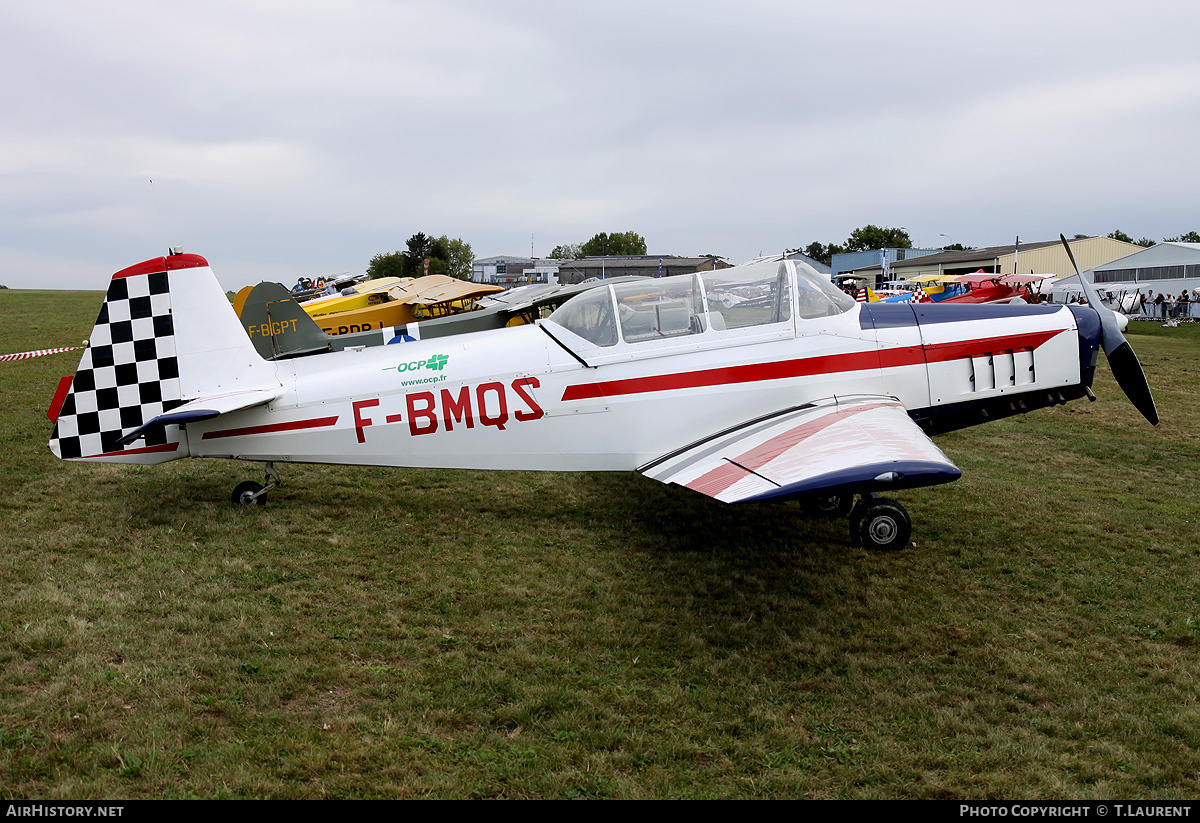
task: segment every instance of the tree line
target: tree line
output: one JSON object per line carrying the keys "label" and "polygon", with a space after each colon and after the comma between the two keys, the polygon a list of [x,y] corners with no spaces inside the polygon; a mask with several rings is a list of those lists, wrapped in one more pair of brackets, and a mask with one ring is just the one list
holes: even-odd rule
{"label": "tree line", "polygon": [[[869,224],[853,231],[844,243],[840,244],[835,243],[825,244],[815,241],[802,248],[787,250],[791,252],[799,252],[826,265],[830,265],[832,256],[836,254],[866,251],[887,248],[912,248],[912,241],[906,229],[902,228],[881,227]],[[954,244],[961,250],[961,244]]]}
{"label": "tree line", "polygon": [[[369,263],[367,273],[371,278],[388,277],[418,277],[428,274],[441,274],[470,281],[473,258],[471,246],[460,238],[452,239],[445,235],[430,238],[421,231],[409,238],[404,251],[376,254]],[[429,262],[427,271],[425,264],[427,258]]]}
{"label": "tree line", "polygon": [[[371,278],[388,277],[418,277],[427,274],[443,274],[463,280],[470,280],[473,258],[471,246],[460,238],[451,239],[446,234],[435,238],[418,231],[407,241],[405,250],[376,254],[371,259],[366,271]],[[549,256],[555,259],[574,259],[590,256],[611,256],[646,255],[647,247],[644,237],[633,231],[610,233],[600,232],[585,242],[556,246]],[[429,260],[428,271],[425,266],[425,260]]]}
{"label": "tree line", "polygon": [[[1154,240],[1144,237],[1135,241],[1128,234],[1118,229],[1107,235],[1109,238],[1146,247],[1152,247],[1158,243]],[[1162,242],[1173,242],[1200,243],[1200,234],[1195,231],[1189,231],[1177,236],[1171,237],[1164,237]]]}
{"label": "tree line", "polygon": [[644,237],[632,231],[609,234],[602,232],[595,235],[586,242],[560,245],[555,247],[548,256],[553,259],[577,259],[585,257],[647,255],[647,245]]}
{"label": "tree line", "polygon": [[[459,238],[452,239],[445,235],[434,238],[419,232],[408,239],[405,250],[378,254],[371,258],[367,273],[373,278],[389,276],[402,277],[417,277],[427,274],[443,274],[463,280],[470,280],[473,254],[470,244]],[[800,252],[827,265],[835,254],[890,248],[912,249],[912,242],[907,230],[903,228],[883,227],[870,224],[854,229],[843,243],[823,243],[815,240],[803,248],[789,249],[788,252]],[[647,245],[643,236],[633,231],[609,233],[600,232],[583,243],[570,243],[556,246],[548,256],[553,259],[577,259],[585,257],[647,255]],[[1119,228],[1106,235],[1110,238],[1146,247],[1155,246],[1157,241],[1144,237],[1136,241]],[[1164,238],[1163,242],[1200,243],[1200,232],[1190,231],[1177,236]],[[968,250],[972,247],[958,243],[941,246],[941,250]],[[1091,235],[1076,234],[1074,239],[1083,239]],[[429,262],[428,272],[424,269],[426,258]]]}

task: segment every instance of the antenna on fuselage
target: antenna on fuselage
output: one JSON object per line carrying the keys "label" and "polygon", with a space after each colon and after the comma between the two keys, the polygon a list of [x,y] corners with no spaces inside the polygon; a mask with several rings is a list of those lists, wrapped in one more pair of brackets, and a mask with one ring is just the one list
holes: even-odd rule
{"label": "antenna on fuselage", "polygon": [[149,182],[162,229],[164,245],[168,247],[168,255],[171,249],[168,235],[163,216],[154,185],[153,179],[149,179]]}

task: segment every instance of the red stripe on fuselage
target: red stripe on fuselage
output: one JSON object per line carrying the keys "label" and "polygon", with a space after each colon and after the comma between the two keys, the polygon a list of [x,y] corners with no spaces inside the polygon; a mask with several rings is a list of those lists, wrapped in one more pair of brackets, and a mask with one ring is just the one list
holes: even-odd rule
{"label": "red stripe on fuselage", "polygon": [[210,439],[258,434],[273,433],[308,429],[332,426],[338,421],[338,416],[327,417],[283,423],[259,425],[204,433],[201,439]]}
{"label": "red stripe on fuselage", "polygon": [[1069,329],[1056,329],[977,340],[955,341],[924,346],[927,362],[941,362],[1005,351],[1025,349],[1032,350],[1037,348],[1054,337]]}
{"label": "red stripe on fuselage", "polygon": [[566,401],[753,382],[941,362],[1013,349],[1036,348],[1067,329],[1058,329],[982,339],[977,339],[927,345],[874,349],[858,352],[661,375],[567,386],[561,400]]}

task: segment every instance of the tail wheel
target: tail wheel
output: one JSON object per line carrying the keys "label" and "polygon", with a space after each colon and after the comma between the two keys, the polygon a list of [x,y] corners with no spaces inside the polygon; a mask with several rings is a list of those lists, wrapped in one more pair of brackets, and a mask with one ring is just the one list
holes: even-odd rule
{"label": "tail wheel", "polygon": [[232,503],[235,505],[245,506],[256,505],[260,506],[265,505],[267,497],[265,493],[259,494],[264,488],[263,484],[253,481],[246,481],[237,485],[233,491],[231,498]]}
{"label": "tail wheel", "polygon": [[892,551],[902,548],[908,544],[912,532],[911,520],[905,508],[894,501],[884,498],[874,498],[857,507],[850,521],[851,537],[857,544],[871,550],[882,551]]}
{"label": "tail wheel", "polygon": [[267,461],[265,465],[265,485],[252,481],[246,481],[235,487],[231,497],[233,504],[244,506],[254,505],[263,506],[267,501],[267,493],[281,484],[278,472],[273,468],[273,462]]}

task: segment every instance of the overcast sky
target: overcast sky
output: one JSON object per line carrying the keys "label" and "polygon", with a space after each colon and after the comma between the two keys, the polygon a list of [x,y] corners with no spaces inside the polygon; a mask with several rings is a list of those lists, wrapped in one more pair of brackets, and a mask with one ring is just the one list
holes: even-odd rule
{"label": "overcast sky", "polygon": [[740,260],[818,241],[839,242],[864,224],[906,227],[917,246],[990,245],[1114,231],[1156,239],[1200,228],[1197,139],[1200,134],[1200,4],[1174,2],[758,2],[636,2],[297,0],[280,1],[0,0],[0,283],[15,288],[104,288],[112,272],[178,246],[206,257],[226,287],[365,269],[373,254],[399,250],[415,232],[463,238],[478,256],[547,254],[558,244],[584,241],[599,231],[637,231],[653,254],[717,254]]}

